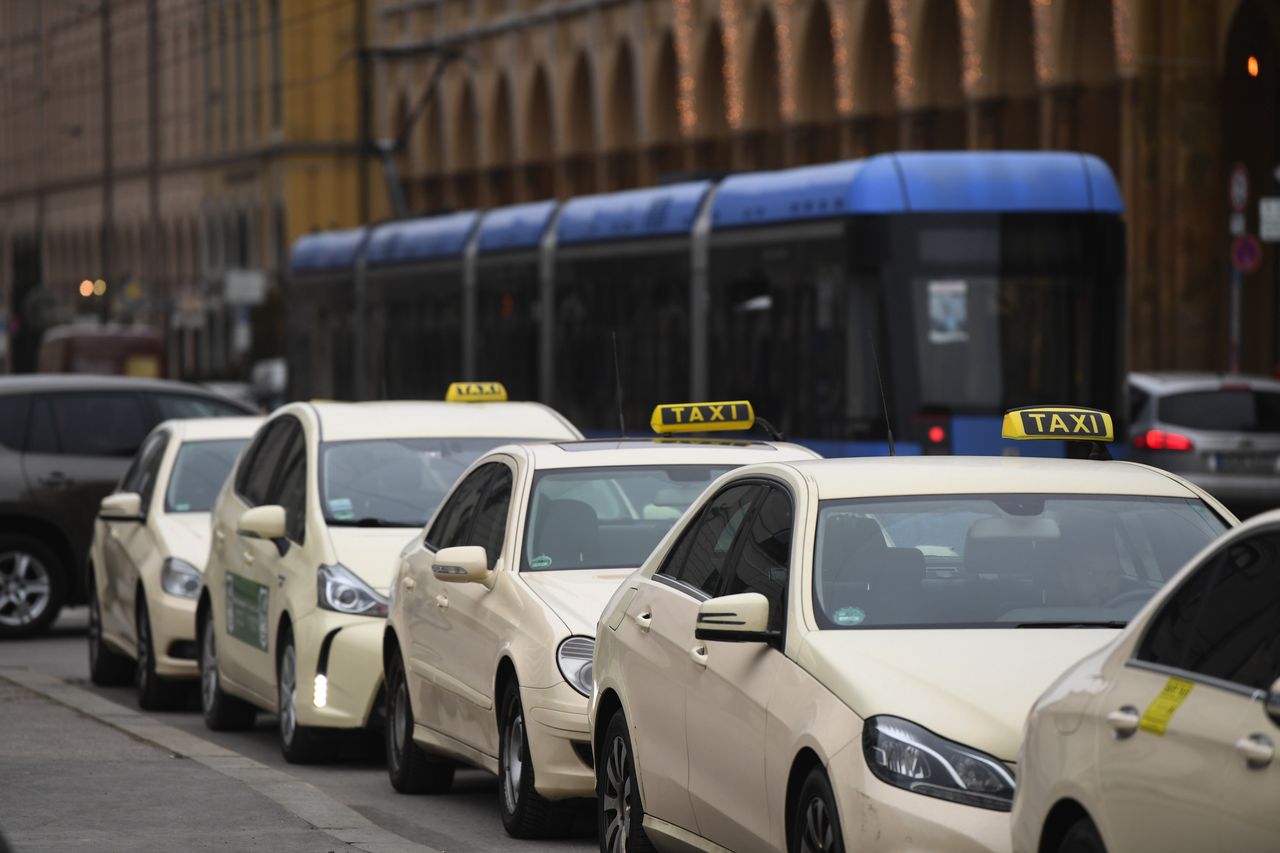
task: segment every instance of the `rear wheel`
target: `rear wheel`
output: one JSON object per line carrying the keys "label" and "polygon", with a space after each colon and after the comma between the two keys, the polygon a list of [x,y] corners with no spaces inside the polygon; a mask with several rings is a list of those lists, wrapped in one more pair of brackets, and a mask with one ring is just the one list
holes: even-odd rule
{"label": "rear wheel", "polygon": [[298,717],[297,652],[291,633],[286,627],[281,633],[278,640],[277,684],[278,690],[278,727],[283,756],[287,762],[301,764],[314,763],[329,753],[326,733],[321,730],[300,725]]}
{"label": "rear wheel", "polygon": [[201,627],[199,657],[201,705],[203,717],[207,727],[215,731],[238,731],[251,728],[256,717],[256,708],[240,699],[229,695],[222,690],[218,670],[216,640],[212,613],[208,613]]}
{"label": "rear wheel", "polygon": [[563,805],[545,799],[535,789],[535,770],[531,760],[518,683],[511,677],[504,688],[499,721],[499,795],[500,809],[505,829],[512,836],[518,838],[542,838],[566,833],[572,821],[572,815]]}
{"label": "rear wheel", "polygon": [[598,835],[601,853],[651,853],[654,849],[643,829],[643,811],[634,763],[633,752],[625,715],[619,709],[609,721],[604,738],[602,755],[598,756],[596,766],[598,803]]}
{"label": "rear wheel", "polygon": [[134,671],[134,678],[139,706],[146,710],[160,710],[172,707],[175,703],[178,693],[176,685],[161,680],[156,673],[156,661],[148,608],[143,590],[139,589],[135,604],[136,618],[137,654]]}
{"label": "rear wheel", "polygon": [[792,853],[844,853],[844,845],[833,791],[825,772],[820,768],[814,768],[806,778],[801,788],[791,820],[792,826],[790,841]]}
{"label": "rear wheel", "polygon": [[67,574],[58,557],[43,543],[31,537],[7,534],[0,537],[0,639],[31,636],[45,631],[57,616],[61,608],[66,594]]}
{"label": "rear wheel", "polygon": [[1086,816],[1076,821],[1068,830],[1058,848],[1058,853],[1106,853],[1106,848],[1094,823]]}
{"label": "rear wheel", "polygon": [[102,621],[95,580],[91,573],[89,581],[89,626],[88,635],[90,680],[97,686],[115,686],[127,684],[133,670],[133,664],[127,657],[111,648],[104,640],[102,634]]}
{"label": "rear wheel", "polygon": [[442,793],[449,790],[452,785],[455,769],[453,762],[428,755],[413,740],[414,717],[408,693],[407,680],[400,652],[396,650],[392,655],[387,672],[387,718],[385,728],[387,765],[391,783],[396,791],[407,794],[426,793]]}

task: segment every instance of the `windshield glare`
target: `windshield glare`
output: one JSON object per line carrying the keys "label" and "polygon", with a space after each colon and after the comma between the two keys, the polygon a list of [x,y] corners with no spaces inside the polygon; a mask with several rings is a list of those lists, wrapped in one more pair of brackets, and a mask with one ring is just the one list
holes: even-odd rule
{"label": "windshield glare", "polygon": [[522,558],[522,570],[634,568],[640,566],[671,526],[716,477],[730,470],[730,466],[658,466],[579,469],[538,473],[534,482]]}
{"label": "windshield glare", "polygon": [[1198,499],[1083,495],[961,495],[947,497],[822,501],[815,551],[814,608],[822,628],[931,627],[1000,627],[1110,624],[1123,625],[1195,553],[1226,529],[1224,523]]}
{"label": "windshield glare", "polygon": [[228,440],[198,441],[185,443],[180,449],[174,463],[165,497],[165,511],[172,513],[195,512],[209,512],[248,438]]}
{"label": "windshield glare", "polygon": [[363,440],[323,443],[320,449],[320,492],[326,521],[333,526],[418,527],[424,525],[455,481],[474,460],[495,446],[520,442],[520,438],[486,437],[482,438],[412,438]]}

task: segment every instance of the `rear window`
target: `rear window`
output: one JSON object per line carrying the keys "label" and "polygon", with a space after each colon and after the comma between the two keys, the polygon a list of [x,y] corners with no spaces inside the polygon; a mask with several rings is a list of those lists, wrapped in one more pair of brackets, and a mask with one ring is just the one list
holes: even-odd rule
{"label": "rear window", "polygon": [[1212,390],[1171,395],[1158,400],[1158,419],[1162,422],[1191,429],[1236,432],[1280,432],[1280,393],[1242,389],[1238,390]]}
{"label": "rear window", "polygon": [[28,395],[5,395],[0,397],[0,445],[11,450],[21,450],[23,445],[30,399]]}
{"label": "rear window", "polygon": [[189,442],[182,446],[174,463],[166,496],[166,512],[206,512],[210,511],[239,454],[247,443],[247,439],[231,439]]}
{"label": "rear window", "polygon": [[210,397],[158,394],[154,398],[162,420],[212,417],[243,416],[251,410],[234,402]]}

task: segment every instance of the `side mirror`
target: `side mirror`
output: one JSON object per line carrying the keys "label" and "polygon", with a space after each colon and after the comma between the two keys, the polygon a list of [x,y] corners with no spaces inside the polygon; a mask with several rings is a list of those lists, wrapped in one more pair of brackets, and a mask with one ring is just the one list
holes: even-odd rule
{"label": "side mirror", "polygon": [[237,527],[237,533],[242,536],[270,540],[282,539],[285,535],[286,525],[286,510],[280,505],[265,505],[252,508],[241,515]]}
{"label": "side mirror", "polygon": [[1276,725],[1280,727],[1280,677],[1272,685],[1264,701],[1265,712]]}
{"label": "side mirror", "polygon": [[99,516],[104,519],[123,521],[141,521],[143,517],[141,495],[135,492],[122,492],[109,495],[101,500],[100,505]]}
{"label": "side mirror", "polygon": [[750,592],[709,599],[701,604],[698,614],[695,635],[697,639],[728,642],[748,642],[769,643],[778,639],[779,633],[768,629],[770,605],[768,599],[760,593]]}
{"label": "side mirror", "polygon": [[489,585],[491,572],[488,567],[488,561],[485,548],[478,546],[456,546],[442,549],[436,553],[432,567],[433,574],[438,581],[449,583],[466,583],[475,582]]}

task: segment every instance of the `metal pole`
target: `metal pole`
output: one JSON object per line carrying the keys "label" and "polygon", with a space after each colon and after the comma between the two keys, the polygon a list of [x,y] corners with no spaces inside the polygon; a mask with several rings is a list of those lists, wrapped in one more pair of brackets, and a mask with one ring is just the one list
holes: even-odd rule
{"label": "metal pole", "polygon": [[101,318],[104,322],[109,316],[109,303],[112,288],[118,283],[113,280],[112,262],[113,216],[113,141],[112,122],[113,118],[111,10],[111,2],[104,0],[101,4],[100,48],[101,52],[102,107],[103,173],[102,197],[103,213],[101,233],[101,277],[108,282],[108,292],[99,297]]}
{"label": "metal pole", "polygon": [[1242,326],[1242,301],[1243,277],[1241,273],[1233,267],[1231,277],[1230,294],[1229,373],[1240,373]]}

